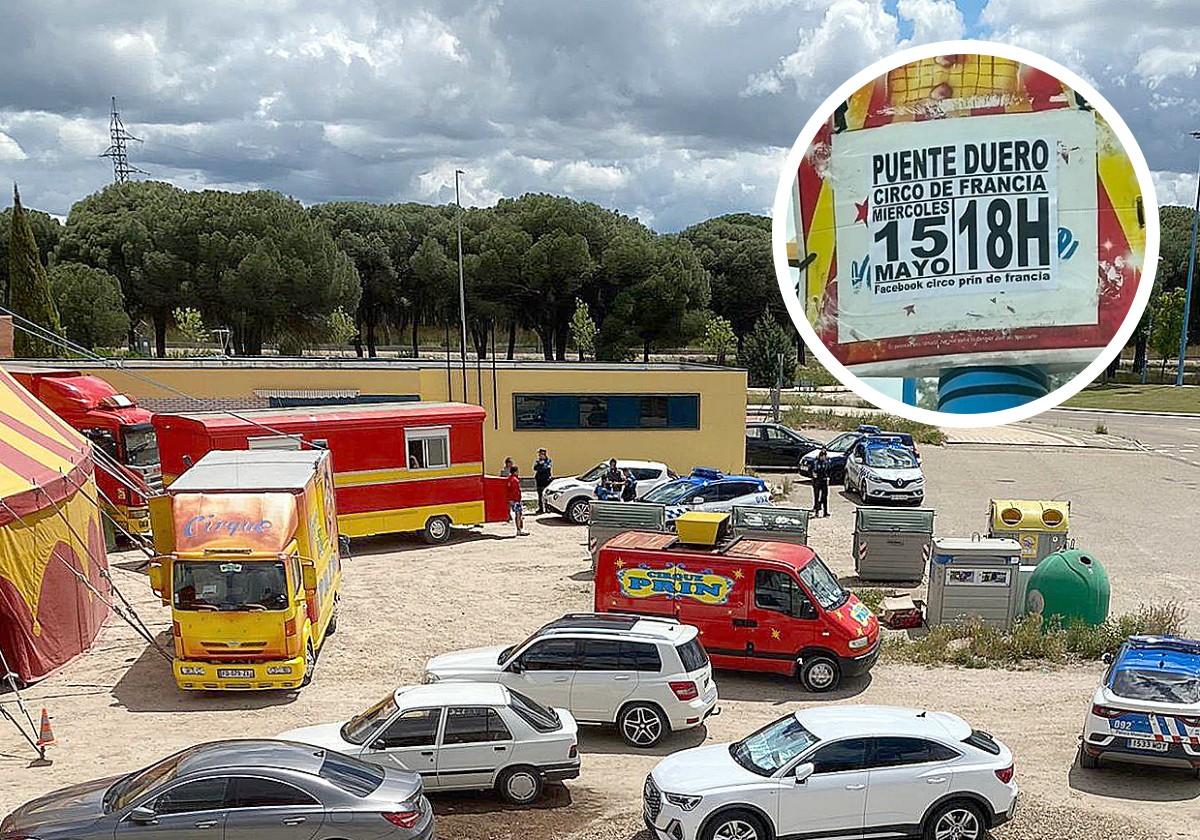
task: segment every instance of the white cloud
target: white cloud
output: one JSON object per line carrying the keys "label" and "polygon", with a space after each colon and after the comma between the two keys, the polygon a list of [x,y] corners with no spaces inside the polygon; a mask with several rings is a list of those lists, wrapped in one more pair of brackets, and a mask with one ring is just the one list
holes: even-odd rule
{"label": "white cloud", "polygon": [[959,39],[963,37],[965,30],[963,15],[951,0],[899,0],[897,7],[899,16],[910,21],[913,26],[913,36],[909,42],[917,44],[941,40]]}
{"label": "white cloud", "polygon": [[612,191],[624,186],[628,178],[628,173],[618,166],[594,164],[587,160],[571,161],[561,168],[556,180],[565,188],[572,191]]}
{"label": "white cloud", "polygon": [[12,137],[5,133],[0,132],[0,162],[7,162],[18,161],[26,159],[27,155],[18,143]]}
{"label": "white cloud", "polygon": [[1170,205],[1193,206],[1197,189],[1197,176],[1195,172],[1187,173],[1154,171],[1152,176],[1159,205]]}

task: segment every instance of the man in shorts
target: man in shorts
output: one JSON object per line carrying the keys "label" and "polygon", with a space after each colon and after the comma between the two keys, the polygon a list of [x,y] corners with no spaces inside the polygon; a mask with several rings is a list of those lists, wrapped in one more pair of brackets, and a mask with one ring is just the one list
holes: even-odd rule
{"label": "man in shorts", "polygon": [[517,536],[527,535],[523,528],[523,506],[520,480],[517,466],[513,465],[510,469],[510,473],[507,482],[507,496],[510,514],[515,523]]}

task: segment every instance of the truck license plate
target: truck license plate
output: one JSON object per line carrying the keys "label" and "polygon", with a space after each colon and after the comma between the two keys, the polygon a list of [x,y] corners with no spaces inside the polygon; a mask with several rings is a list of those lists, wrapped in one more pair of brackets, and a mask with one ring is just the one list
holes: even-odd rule
{"label": "truck license plate", "polygon": [[1169,747],[1169,743],[1145,739],[1131,738],[1127,740],[1127,744],[1130,749],[1158,752],[1167,752]]}
{"label": "truck license plate", "polygon": [[255,673],[253,669],[219,668],[217,671],[218,678],[247,679],[254,679]]}

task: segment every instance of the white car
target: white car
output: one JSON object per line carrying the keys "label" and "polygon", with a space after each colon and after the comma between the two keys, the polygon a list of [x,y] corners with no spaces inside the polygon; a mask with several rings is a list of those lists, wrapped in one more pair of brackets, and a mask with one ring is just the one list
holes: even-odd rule
{"label": "white car", "polygon": [[662,760],[645,780],[643,794],[644,820],[654,840],[768,840],[780,837],[919,837],[925,840],[983,840],[988,830],[1012,818],[1018,798],[1011,753],[1004,745],[952,714],[889,707],[841,705],[804,709],[774,721],[741,741],[682,750]]}
{"label": "white car", "polygon": [[707,653],[699,641],[697,628],[664,618],[648,618],[617,613],[569,614],[541,628],[520,644],[466,650],[434,657],[425,666],[425,682],[459,679],[498,682],[545,705],[567,708],[581,724],[616,724],[626,742],[641,749],[654,746],[669,732],[696,727],[717,710],[718,695]]}
{"label": "white car", "polygon": [[449,682],[401,688],[348,721],[310,726],[282,733],[277,737],[333,750],[385,767],[401,768],[419,773],[427,790],[494,789],[505,801],[525,805],[539,798],[545,781],[560,781],[578,777],[580,761],[577,748],[577,725],[568,711],[546,707],[529,698],[494,683]]}
{"label": "white car", "polygon": [[1087,769],[1097,768],[1101,760],[1186,769],[1200,777],[1200,641],[1176,637],[1136,636],[1127,639],[1112,659],[1103,680],[1096,690],[1085,720],[1079,752],[1080,767]]}
{"label": "white car", "polygon": [[909,448],[884,441],[877,441],[869,438],[861,441],[850,451],[845,464],[845,486],[858,494],[864,504],[874,500],[888,500],[921,502],[924,498],[925,488],[925,479],[917,458]]}
{"label": "white car", "polygon": [[[543,503],[549,508],[575,524],[587,524],[590,518],[590,501],[595,498],[595,491],[609,465],[607,461],[598,464],[579,476],[553,479],[543,491]],[[675,477],[674,473],[663,463],[646,461],[617,459],[617,466],[622,471],[631,470],[637,482],[637,494],[640,498],[653,489]]]}

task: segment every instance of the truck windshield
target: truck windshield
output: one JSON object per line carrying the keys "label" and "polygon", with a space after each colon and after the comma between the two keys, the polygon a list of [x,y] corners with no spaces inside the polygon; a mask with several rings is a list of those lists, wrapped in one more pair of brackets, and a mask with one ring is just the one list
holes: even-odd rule
{"label": "truck windshield", "polygon": [[398,708],[393,695],[389,695],[362,713],[352,718],[343,725],[340,731],[342,738],[352,744],[361,745],[387,721],[391,718]]}
{"label": "truck windshield", "polygon": [[771,776],[818,741],[817,737],[807,730],[792,714],[766,726],[747,737],[730,745],[729,750],[734,761],[747,770],[763,776]]}
{"label": "truck windshield", "polygon": [[181,610],[250,611],[283,610],[289,605],[288,588],[284,562],[275,560],[238,560],[175,561],[173,575],[175,608]]}
{"label": "truck windshield", "polygon": [[818,557],[814,557],[799,573],[799,579],[823,608],[829,610],[837,608],[848,599],[849,593],[842,587],[837,579]]}
{"label": "truck windshield", "polygon": [[134,426],[122,426],[122,432],[124,441],[125,463],[132,466],[143,467],[155,466],[161,462],[155,432],[152,426],[146,423]]}

